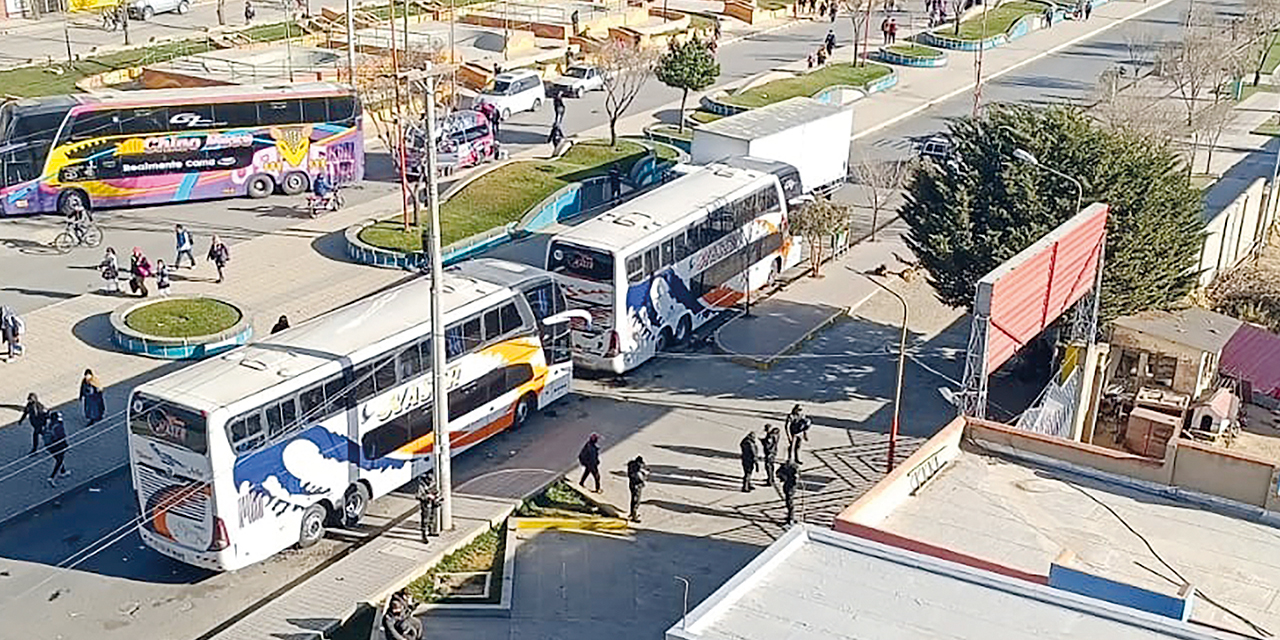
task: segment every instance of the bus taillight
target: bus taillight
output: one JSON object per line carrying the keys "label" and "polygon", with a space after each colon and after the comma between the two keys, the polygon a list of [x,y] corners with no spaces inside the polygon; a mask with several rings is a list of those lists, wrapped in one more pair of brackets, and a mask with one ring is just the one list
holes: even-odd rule
{"label": "bus taillight", "polygon": [[216,552],[226,549],[229,545],[229,538],[224,521],[219,517],[214,517],[214,529],[212,539],[207,551]]}
{"label": "bus taillight", "polygon": [[609,345],[605,355],[605,357],[611,358],[617,356],[619,352],[619,334],[615,331],[611,331],[610,334]]}

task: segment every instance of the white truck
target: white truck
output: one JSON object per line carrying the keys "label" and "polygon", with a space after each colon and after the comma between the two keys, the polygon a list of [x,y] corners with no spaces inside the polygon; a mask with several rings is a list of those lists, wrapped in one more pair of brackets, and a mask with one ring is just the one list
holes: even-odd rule
{"label": "white truck", "polygon": [[822,192],[844,183],[847,176],[853,124],[852,108],[826,104],[810,98],[797,97],[704,124],[694,129],[691,150],[691,164],[704,164],[745,156],[789,164],[799,172],[803,193]]}

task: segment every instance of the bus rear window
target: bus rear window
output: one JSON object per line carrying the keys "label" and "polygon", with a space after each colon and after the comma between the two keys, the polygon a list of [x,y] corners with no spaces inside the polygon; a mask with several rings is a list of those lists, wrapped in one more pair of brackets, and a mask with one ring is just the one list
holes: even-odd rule
{"label": "bus rear window", "polygon": [[130,431],[134,434],[155,439],[184,448],[198,454],[205,454],[207,450],[207,426],[205,417],[199,412],[176,405],[170,402],[136,394],[131,403],[129,414]]}
{"label": "bus rear window", "polygon": [[597,282],[612,282],[614,278],[614,260],[612,255],[603,251],[573,246],[558,242],[552,244],[548,259],[548,270],[555,273]]}

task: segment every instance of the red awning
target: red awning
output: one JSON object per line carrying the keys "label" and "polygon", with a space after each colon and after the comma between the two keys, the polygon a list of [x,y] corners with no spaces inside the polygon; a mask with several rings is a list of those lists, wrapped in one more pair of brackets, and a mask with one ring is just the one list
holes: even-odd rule
{"label": "red awning", "polygon": [[1222,350],[1219,366],[1220,373],[1249,382],[1254,391],[1280,398],[1280,336],[1250,324],[1243,324],[1237,330]]}

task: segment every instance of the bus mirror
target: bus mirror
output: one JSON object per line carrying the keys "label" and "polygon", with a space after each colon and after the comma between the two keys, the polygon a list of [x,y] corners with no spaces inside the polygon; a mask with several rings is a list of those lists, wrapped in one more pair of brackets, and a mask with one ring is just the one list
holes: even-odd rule
{"label": "bus mirror", "polygon": [[548,326],[562,324],[576,318],[581,320],[590,326],[592,318],[589,312],[579,309],[571,309],[547,317],[542,321],[544,325]]}

